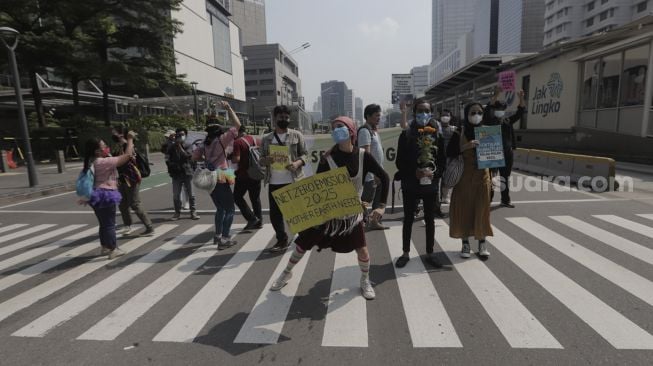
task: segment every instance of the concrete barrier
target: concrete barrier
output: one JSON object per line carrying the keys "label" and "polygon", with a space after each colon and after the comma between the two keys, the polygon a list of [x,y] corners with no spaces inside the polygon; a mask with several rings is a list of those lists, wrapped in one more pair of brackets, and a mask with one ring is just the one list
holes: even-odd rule
{"label": "concrete barrier", "polygon": [[549,157],[548,152],[539,150],[530,150],[528,156],[528,160],[527,167],[526,171],[538,175],[544,175],[547,169],[548,161]]}
{"label": "concrete barrier", "polygon": [[544,175],[555,177],[570,177],[572,173],[574,165],[575,158],[567,154],[558,153],[552,152],[547,153],[549,156],[547,164],[547,168],[545,170]]}
{"label": "concrete barrier", "polygon": [[590,188],[595,191],[605,191],[610,189],[610,183],[614,181],[615,175],[615,161],[609,158],[593,157],[589,156],[575,155],[574,158],[574,167],[571,174],[571,181],[581,186]]}
{"label": "concrete barrier", "polygon": [[518,148],[514,150],[513,161],[513,169],[519,170],[523,170],[525,171],[528,165],[528,159],[529,151],[531,150]]}

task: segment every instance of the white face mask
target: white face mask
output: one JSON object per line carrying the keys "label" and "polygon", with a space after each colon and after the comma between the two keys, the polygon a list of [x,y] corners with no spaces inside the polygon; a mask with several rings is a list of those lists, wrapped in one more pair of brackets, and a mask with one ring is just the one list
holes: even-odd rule
{"label": "white face mask", "polygon": [[451,118],[452,117],[447,116],[444,116],[441,118],[441,122],[447,124],[450,122]]}
{"label": "white face mask", "polygon": [[474,125],[479,125],[481,122],[483,118],[483,116],[481,115],[472,115],[470,119],[470,123]]}
{"label": "white face mask", "polygon": [[499,118],[503,118],[505,115],[505,111],[499,110],[498,110],[494,112],[495,117]]}

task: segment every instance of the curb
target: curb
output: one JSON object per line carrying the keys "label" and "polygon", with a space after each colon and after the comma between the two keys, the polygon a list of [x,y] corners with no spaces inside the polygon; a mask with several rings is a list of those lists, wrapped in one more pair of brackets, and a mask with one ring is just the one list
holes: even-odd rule
{"label": "curb", "polygon": [[51,186],[42,187],[32,191],[15,193],[11,193],[4,196],[0,196],[0,205],[16,203],[26,200],[52,195],[65,192],[74,191],[76,186],[76,181],[71,181],[73,182],[68,182]]}
{"label": "curb", "polygon": [[618,170],[616,171],[628,172],[632,172],[650,175],[653,175],[653,167],[651,168],[626,167],[617,165],[616,169]]}

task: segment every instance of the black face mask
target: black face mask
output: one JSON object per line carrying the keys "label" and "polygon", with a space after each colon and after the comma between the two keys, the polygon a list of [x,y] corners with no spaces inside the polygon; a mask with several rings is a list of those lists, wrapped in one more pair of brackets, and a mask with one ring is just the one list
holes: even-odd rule
{"label": "black face mask", "polygon": [[289,120],[279,120],[276,122],[278,127],[282,129],[286,129],[289,126],[290,122]]}

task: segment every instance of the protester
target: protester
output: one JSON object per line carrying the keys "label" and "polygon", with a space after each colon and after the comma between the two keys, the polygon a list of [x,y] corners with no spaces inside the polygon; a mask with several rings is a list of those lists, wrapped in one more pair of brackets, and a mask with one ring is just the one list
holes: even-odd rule
{"label": "protester", "polygon": [[[507,105],[504,101],[499,101],[498,98],[502,91],[501,87],[497,86],[491,99],[485,110],[484,124],[489,125],[501,125],[503,149],[505,164],[503,168],[493,169],[493,177],[498,172],[501,178],[500,189],[501,187],[501,206],[512,208],[516,207],[511,202],[509,191],[509,178],[511,174],[513,163],[513,151],[516,147],[516,140],[513,125],[522,118],[525,110],[524,90],[518,91],[519,103],[516,113],[509,117],[505,117]],[[494,191],[492,188],[490,200],[492,202],[494,195]]]}
{"label": "protester", "polygon": [[[124,235],[129,235],[133,231],[132,226],[132,220],[130,208],[133,210],[139,219],[144,224],[145,230],[139,235],[151,235],[155,232],[151,221],[141,204],[140,197],[140,186],[142,179],[141,173],[136,164],[136,152],[134,147],[131,159],[125,164],[118,168],[119,176],[118,186],[122,199],[119,205],[119,208],[123,222],[123,230],[120,231]],[[128,130],[119,128],[112,138],[116,145],[115,155],[122,155],[126,150],[127,141],[125,135]]]}
{"label": "protester", "polygon": [[438,198],[438,186],[446,161],[443,140],[437,132],[437,126],[432,118],[430,105],[425,99],[417,99],[413,105],[413,111],[415,119],[411,121],[407,129],[402,132],[399,138],[398,145],[396,163],[401,181],[404,207],[403,232],[403,255],[397,259],[396,266],[400,268],[405,266],[409,260],[409,256],[411,237],[416,208],[419,200],[422,200],[424,209],[424,218],[426,226],[426,250],[429,262],[435,266],[440,266],[434,252],[435,233],[434,220]]}
{"label": "protester", "polygon": [[229,118],[233,125],[231,128],[224,130],[221,126],[213,124],[208,126],[206,130],[207,134],[204,144],[193,152],[193,161],[204,160],[209,170],[216,171],[217,183],[210,195],[216,208],[215,218],[214,219],[215,225],[214,244],[217,244],[217,250],[224,250],[238,243],[231,239],[230,233],[235,211],[234,199],[231,187],[235,180],[235,174],[229,167],[227,159],[227,150],[233,143],[238,134],[238,130],[241,124],[239,119],[231,107],[225,100],[221,102],[222,107],[228,111]]}
{"label": "protester", "polygon": [[[292,269],[302,258],[305,253],[316,246],[320,249],[331,248],[333,252],[342,253],[357,252],[358,262],[361,272],[360,286],[363,297],[370,300],[375,298],[375,292],[369,280],[370,258],[363,227],[363,214],[331,220],[322,225],[300,232],[295,242],[293,253],[284,271],[273,283],[270,290],[275,291],[279,290],[285,286],[292,276]],[[360,198],[363,190],[363,179],[370,172],[381,181],[382,193],[379,206],[373,210],[371,215],[373,219],[378,221],[384,213],[386,199],[389,187],[389,177],[373,156],[362,149],[353,148],[356,140],[356,132],[355,123],[348,117],[338,117],[332,123],[332,138],[336,144],[327,155],[321,158],[317,171],[319,173],[345,166]]]}
{"label": "protester", "polygon": [[[238,165],[236,172],[236,180],[234,190],[235,203],[248,223],[243,230],[252,230],[262,228],[262,213],[260,197],[261,187],[261,180],[256,180],[251,178],[248,173],[248,169],[250,166],[250,159],[249,155],[250,147],[257,147],[261,144],[255,137],[248,135],[244,126],[240,126],[239,135],[235,142],[232,157],[232,162]],[[252,207],[251,210],[244,198],[245,193],[249,193],[248,194]]]}
{"label": "protester", "polygon": [[461,257],[469,259],[471,250],[469,240],[472,235],[478,241],[478,255],[487,258],[490,254],[487,248],[486,237],[494,235],[490,224],[490,201],[491,179],[488,169],[477,169],[476,149],[479,145],[479,141],[475,139],[474,129],[482,124],[483,118],[483,106],[479,103],[471,103],[465,107],[465,115],[462,130],[454,133],[449,144],[447,154],[449,158],[456,158],[462,154],[464,162],[463,174],[457,185],[453,188],[450,209],[450,237],[462,239]]}
{"label": "protester", "polygon": [[[269,251],[273,252],[285,251],[289,245],[289,240],[282,214],[272,196],[272,192],[303,178],[304,174],[302,167],[307,163],[307,152],[303,136],[301,132],[289,128],[290,120],[290,109],[284,105],[274,107],[273,116],[276,125],[273,131],[264,135],[262,139],[262,151],[260,163],[268,167],[264,181],[268,185],[268,196],[270,207],[270,220],[275,231],[277,241]],[[275,153],[270,152],[275,149]]]}
{"label": "protester", "polygon": [[[448,109],[444,109],[441,114],[438,122],[439,126],[439,132],[443,138],[444,144],[444,151],[446,151],[450,140],[454,133],[457,129],[453,124],[453,118],[452,113]],[[444,204],[449,204],[449,189],[442,185],[441,184],[440,191],[440,202]]]}
{"label": "protester", "polygon": [[[371,104],[365,107],[364,112],[365,124],[357,130],[358,146],[363,149],[372,156],[381,167],[383,167],[384,159],[384,152],[381,141],[381,138],[378,132],[378,127],[381,116],[381,107],[376,104]],[[361,198],[363,202],[371,203],[371,209],[374,210],[380,207],[381,200],[385,201],[388,197],[381,197],[382,193],[382,186],[380,180],[371,173],[368,173],[365,178],[364,188]],[[372,230],[383,230],[387,228],[378,221],[370,218],[367,224],[367,229]]]}
{"label": "protester", "polygon": [[174,214],[170,220],[175,221],[180,218],[182,206],[183,206],[181,197],[182,189],[186,192],[186,196],[189,202],[190,216],[191,220],[197,220],[200,218],[196,211],[195,198],[193,190],[192,180],[194,164],[192,160],[192,145],[185,139],[189,132],[184,128],[178,128],[175,132],[176,137],[174,144],[170,144],[167,151],[168,160],[167,164],[168,172],[172,179]]}
{"label": "protester", "polygon": [[118,175],[117,167],[125,166],[131,159],[134,151],[133,140],[133,134],[127,133],[126,144],[123,155],[112,157],[108,146],[101,139],[91,138],[86,142],[85,147],[84,172],[92,168],[94,172],[94,188],[89,200],[80,202],[92,206],[99,223],[99,235],[101,247],[101,255],[108,255],[109,260],[126,254],[117,247],[115,218],[116,214],[116,206],[121,200],[121,195],[118,190]]}

